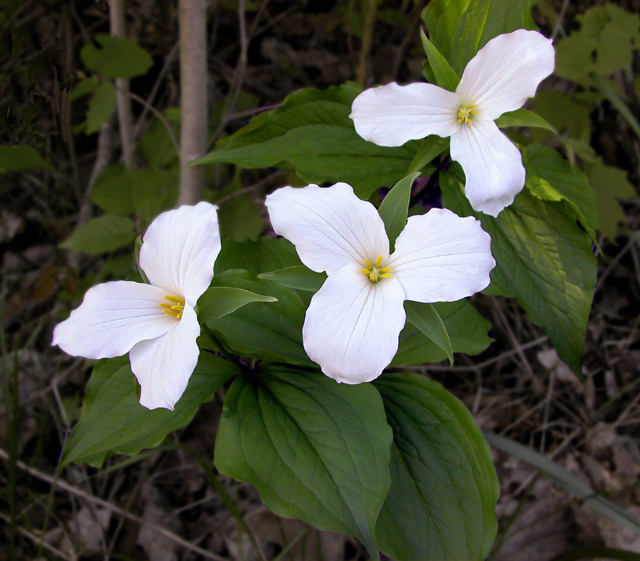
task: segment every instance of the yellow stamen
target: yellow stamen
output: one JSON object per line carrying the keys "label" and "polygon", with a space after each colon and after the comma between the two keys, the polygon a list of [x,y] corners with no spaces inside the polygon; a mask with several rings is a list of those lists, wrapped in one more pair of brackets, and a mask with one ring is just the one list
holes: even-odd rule
{"label": "yellow stamen", "polygon": [[181,319],[185,305],[184,299],[170,295],[165,296],[165,300],[168,300],[171,304],[164,303],[160,303],[159,306],[164,309],[162,311],[167,314],[178,319]]}
{"label": "yellow stamen", "polygon": [[392,268],[390,267],[379,267],[382,263],[382,256],[378,256],[374,266],[369,260],[365,259],[363,260],[367,268],[365,269],[361,269],[361,272],[367,276],[371,283],[378,283],[381,279],[390,277],[393,275],[391,274]]}
{"label": "yellow stamen", "polygon": [[472,116],[479,113],[473,109],[477,106],[475,105],[466,105],[460,107],[458,113],[458,123],[467,123],[472,124]]}

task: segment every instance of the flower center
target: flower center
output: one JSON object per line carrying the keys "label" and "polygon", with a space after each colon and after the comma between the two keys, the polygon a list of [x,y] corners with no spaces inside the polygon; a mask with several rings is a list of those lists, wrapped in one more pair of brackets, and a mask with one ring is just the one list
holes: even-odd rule
{"label": "flower center", "polygon": [[381,279],[390,277],[393,275],[391,274],[392,268],[390,267],[380,267],[382,260],[382,256],[378,256],[378,257],[374,266],[368,259],[364,259],[364,262],[367,268],[361,269],[361,272],[367,276],[371,283],[378,283]]}
{"label": "flower center", "polygon": [[475,109],[477,105],[465,105],[459,107],[458,116],[458,123],[472,123],[472,116],[478,113]]}
{"label": "flower center", "polygon": [[165,296],[165,300],[169,301],[171,303],[160,303],[159,305],[164,313],[177,318],[179,320],[182,316],[185,305],[184,299],[170,295]]}

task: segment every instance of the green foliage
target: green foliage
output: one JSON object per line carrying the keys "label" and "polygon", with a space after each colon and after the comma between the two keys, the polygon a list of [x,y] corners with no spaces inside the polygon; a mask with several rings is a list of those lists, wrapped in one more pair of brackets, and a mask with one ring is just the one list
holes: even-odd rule
{"label": "green foliage", "polygon": [[587,166],[589,181],[594,191],[598,222],[597,226],[599,231],[611,240],[614,240],[617,233],[619,223],[626,221],[626,215],[617,200],[626,200],[638,195],[632,184],[628,181],[626,172],[620,168],[604,165],[599,158],[593,165]]}
{"label": "green foliage", "polygon": [[542,117],[523,108],[521,108],[516,110],[502,114],[496,121],[496,125],[501,128],[510,127],[537,127],[546,129],[552,133],[557,134],[556,129]]}
{"label": "green foliage", "polygon": [[496,533],[497,525],[494,508],[500,493],[490,451],[474,419],[462,403],[436,383],[415,374],[385,374],[373,383],[382,396],[388,421],[393,430],[393,444],[391,454],[391,487],[375,527],[380,549],[388,556],[405,561],[436,560],[483,560],[488,553]]}
{"label": "green foliage", "polygon": [[[543,201],[534,197],[526,190],[519,194],[512,205],[503,210],[497,218],[473,211],[463,193],[462,173],[454,169],[442,177],[443,199],[446,206],[462,216],[474,216],[482,222],[483,229],[491,235],[493,256],[498,264],[491,274],[492,283],[486,292],[514,298],[534,322],[543,328],[554,344],[561,358],[577,373],[581,373],[581,357],[596,277],[596,261],[591,248],[589,236],[576,225],[576,201]],[[542,157],[538,168],[531,170],[570,200],[567,190],[568,184],[555,182],[557,172],[562,177],[553,160]]]}
{"label": "green foliage", "polygon": [[80,53],[81,59],[88,68],[107,78],[130,78],[145,74],[153,64],[151,56],[132,39],[119,38],[108,35],[98,34],[95,38],[100,48],[90,44],[84,46]]}
{"label": "green foliage", "polygon": [[604,5],[591,7],[576,18],[581,22],[580,31],[573,32],[570,36],[558,42],[556,49],[557,56],[556,75],[582,83],[592,74],[607,76],[631,64],[633,51],[640,47],[640,15],[628,13],[612,3],[605,3]]}
{"label": "green foliage", "polygon": [[58,245],[62,248],[93,254],[99,254],[113,251],[131,243],[136,238],[134,222],[130,218],[113,214],[105,214],[90,220],[75,230],[71,236]]}
{"label": "green foliage", "polygon": [[[460,300],[455,302],[443,302],[431,304],[432,308],[440,318],[443,324],[450,342],[452,351],[473,355],[484,351],[492,341],[488,336],[490,324],[476,309],[468,300]],[[410,302],[405,302],[405,306],[409,303],[408,314],[408,323],[401,332],[399,350],[390,366],[400,366],[415,365],[432,362],[438,362],[448,358],[448,345],[440,327],[432,325],[429,338],[417,327],[413,325],[412,320],[418,323],[422,322],[413,315],[409,315],[409,309],[416,303]],[[417,303],[418,311],[424,305]],[[438,345],[434,340],[440,341]]]}
{"label": "green foliage", "polygon": [[435,47],[449,63],[455,74],[461,76],[466,65],[479,49],[495,36],[522,28],[529,29],[537,29],[529,13],[535,0],[518,0],[504,1],[482,0],[432,0],[427,5],[422,16],[431,41]]}
{"label": "green foliage", "polygon": [[377,552],[374,534],[378,515],[390,485],[389,470],[389,455],[392,436],[378,392],[369,384],[351,385],[339,384],[320,373],[281,365],[261,364],[255,374],[238,377],[226,394],[214,454],[215,465],[222,474],[253,484],[258,490],[264,503],[277,514],[301,519],[321,529],[350,533],[362,540],[373,557]]}
{"label": "green foliage", "polygon": [[398,182],[389,192],[385,197],[379,208],[380,215],[385,225],[385,229],[389,240],[390,252],[393,252],[395,241],[406,225],[412,185],[415,180],[420,174],[417,172],[409,175]]}
{"label": "green foliage", "polygon": [[229,314],[241,307],[254,302],[277,302],[277,299],[269,296],[260,295],[246,290],[228,287],[211,287],[198,299],[198,318],[200,322],[205,322],[209,319],[219,318]]}
{"label": "green foliage", "polygon": [[92,97],[89,101],[86,114],[85,129],[86,134],[92,134],[99,131],[102,125],[107,122],[114,110],[115,104],[115,91],[113,85],[109,82],[103,80],[97,87]]}
{"label": "green foliage", "polygon": [[282,106],[253,117],[249,124],[218,144],[214,150],[193,164],[206,164],[218,162],[232,163],[247,168],[276,167],[294,169],[297,175],[306,182],[319,184],[342,181],[350,184],[359,196],[366,199],[377,188],[394,184],[403,177],[415,153],[414,142],[395,148],[382,147],[366,141],[358,136],[349,117],[352,102],[360,90],[354,83],[325,90],[305,89],[289,94]]}
{"label": "green foliage", "polygon": [[406,301],[404,305],[407,316],[407,321],[416,327],[431,341],[444,351],[451,364],[453,364],[453,350],[450,338],[446,328],[435,307],[431,304],[427,304],[409,301]]}
{"label": "green foliage", "polygon": [[428,63],[435,79],[435,83],[441,87],[450,91],[455,91],[458,85],[460,78],[453,70],[446,59],[427,37],[423,31],[421,31],[421,38],[424,50],[427,56]]}
{"label": "green foliage", "polygon": [[218,388],[239,372],[235,365],[203,351],[185,392],[173,411],[162,409],[149,410],[139,404],[135,380],[126,357],[97,361],[86,390],[80,420],[74,427],[64,449],[61,466],[74,462],[86,462],[98,468],[110,454],[122,454],[135,455],[143,449],[158,446],[170,432],[189,423],[201,404],[210,401]]}
{"label": "green foliage", "polygon": [[17,145],[13,146],[0,146],[0,174],[10,171],[18,171],[26,169],[41,168],[51,169],[50,167],[42,157],[36,148],[28,145]]}
{"label": "green foliage", "polygon": [[[127,170],[120,163],[109,167],[101,174],[94,186],[91,196],[92,202],[106,212],[121,215],[130,215],[145,209],[150,202],[161,197],[166,186],[171,180],[171,176],[164,172],[141,169],[133,171]],[[167,201],[166,207],[170,206],[171,202]]]}
{"label": "green foliage", "polygon": [[233,179],[225,189],[216,193],[215,202],[222,200],[219,206],[218,216],[221,236],[240,242],[247,240],[255,240],[264,230],[263,220],[258,212],[251,196],[242,192],[244,188],[238,168]]}
{"label": "green foliage", "polygon": [[298,265],[274,271],[267,272],[259,274],[258,278],[272,281],[287,287],[305,291],[317,292],[325,281],[327,277],[325,273],[317,273],[309,269],[303,265]]}

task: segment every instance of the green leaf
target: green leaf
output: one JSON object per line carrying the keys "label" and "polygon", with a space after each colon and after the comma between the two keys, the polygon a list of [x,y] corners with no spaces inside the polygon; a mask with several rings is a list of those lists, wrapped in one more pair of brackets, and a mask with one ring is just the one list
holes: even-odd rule
{"label": "green leaf", "polygon": [[319,184],[343,181],[351,185],[359,197],[366,199],[378,188],[391,186],[404,177],[417,149],[417,143],[410,142],[401,147],[391,148],[378,146],[361,138],[356,132],[349,116],[352,102],[360,90],[355,84],[346,84],[326,90],[305,89],[289,94],[282,106],[254,117],[248,125],[220,143],[213,151],[192,163],[196,165],[220,162],[231,163],[247,168],[277,167],[295,170],[297,175],[306,182]]}
{"label": "green leaf", "polygon": [[185,426],[190,422],[200,405],[211,400],[218,388],[239,372],[236,366],[209,353],[201,353],[196,367],[189,381],[187,389],[172,411],[162,408],[150,410],[140,405],[136,390],[136,382],[127,357],[97,361],[85,394],[80,420],[73,428],[64,450],[61,464],[62,468],[72,462],[86,462],[99,468],[109,454],[123,454],[134,455],[144,449],[158,446],[171,431]]}
{"label": "green leaf", "polygon": [[423,19],[432,42],[439,51],[449,62],[456,75],[461,75],[466,65],[481,47],[495,36],[522,28],[529,29],[537,29],[529,13],[535,0],[432,0],[427,5],[423,13]]}
{"label": "green leaf", "polygon": [[145,74],[153,64],[151,56],[132,39],[119,38],[108,35],[98,34],[95,38],[101,49],[91,44],[85,45],[81,50],[80,55],[82,60],[87,67],[105,77],[110,78],[130,78]]}
{"label": "green leaf", "polygon": [[97,89],[101,82],[97,75],[92,77],[83,79],[76,83],[72,90],[68,96],[68,100],[72,102],[81,97],[90,93],[94,93],[96,89]]}
{"label": "green leaf", "polygon": [[[140,149],[143,157],[148,167],[152,170],[158,170],[163,168],[167,168],[178,162],[178,155],[174,144],[164,123],[156,117],[146,129],[140,143]],[[175,139],[178,139],[180,135],[180,112],[179,108],[168,108],[163,113],[171,128],[174,134]],[[174,115],[177,111],[178,115]]]}
{"label": "green leaf", "polygon": [[588,168],[589,181],[595,194],[598,218],[597,227],[610,241],[614,241],[618,230],[618,224],[626,221],[627,217],[624,211],[619,205],[618,200],[626,200],[636,196],[636,192],[633,186],[628,180],[626,171],[619,168],[605,165],[599,160],[596,164]]}
{"label": "green leaf", "polygon": [[614,521],[640,534],[640,521],[635,514],[604,497],[600,496],[586,483],[579,477],[570,472],[559,464],[534,450],[515,441],[487,430],[482,431],[490,446],[521,459],[539,471],[577,499],[589,505]]}
{"label": "green leaf", "polygon": [[301,293],[276,283],[255,278],[254,274],[248,271],[230,270],[225,273],[214,275],[212,286],[233,287],[276,298],[277,302],[261,304],[239,308],[232,314],[217,318],[207,319],[206,324],[227,347],[242,356],[278,362],[286,362],[294,364],[311,365],[315,364],[307,357],[302,344],[302,326],[311,295],[307,293]]}
{"label": "green leaf", "polygon": [[260,279],[272,281],[287,287],[310,292],[317,292],[325,281],[327,277],[325,273],[316,273],[303,265],[299,265],[273,271],[262,273],[257,276]]}
{"label": "green leaf", "polygon": [[130,243],[136,238],[134,222],[128,217],[111,214],[105,214],[90,220],[73,232],[71,236],[59,245],[59,247],[91,254],[99,254],[113,251]]}
{"label": "green leaf", "polygon": [[421,29],[421,40],[431,68],[435,77],[437,85],[447,90],[454,92],[458,85],[460,78],[453,70],[447,61],[433,44]]}
{"label": "green leaf", "polygon": [[453,364],[453,351],[451,342],[446,328],[442,320],[433,305],[409,301],[405,301],[404,305],[407,316],[407,321],[416,327],[429,339],[445,352],[451,365]]}
{"label": "green leaf", "polygon": [[529,145],[523,155],[523,162],[527,171],[526,178],[526,187],[534,196],[542,200],[558,202],[566,201],[573,212],[574,216],[589,233],[595,241],[596,211],[593,192],[585,175],[573,167],[557,152],[550,148],[537,145]]}
{"label": "green leaf", "polygon": [[421,173],[415,172],[401,179],[389,192],[385,197],[379,208],[380,215],[383,220],[388,238],[389,238],[390,252],[393,252],[395,241],[406,225],[412,185],[415,180]]}
{"label": "green leaf", "polygon": [[211,287],[202,294],[198,301],[198,318],[200,322],[205,322],[210,319],[222,317],[233,312],[239,308],[254,302],[277,302],[277,298],[254,293],[243,289],[222,286],[220,287]]}
{"label": "green leaf", "polygon": [[41,168],[52,169],[42,157],[36,148],[28,145],[16,145],[12,146],[0,146],[0,173],[4,173],[8,171],[19,171],[25,169]]}
{"label": "green leaf", "polygon": [[[492,341],[488,336],[491,325],[487,320],[483,318],[471,303],[464,299],[454,302],[435,303],[431,305],[443,322],[451,344],[452,351],[473,355],[484,351]],[[447,358],[447,354],[443,348],[435,343],[411,323],[407,323],[400,335],[399,349],[390,366],[413,365],[441,361]]]}
{"label": "green leaf", "polygon": [[96,88],[94,94],[88,104],[85,121],[86,125],[85,130],[86,134],[92,134],[100,130],[101,126],[108,121],[115,108],[115,94],[113,85],[110,82],[104,81]]}
{"label": "green leaf", "polygon": [[264,229],[263,221],[251,196],[242,192],[243,188],[240,168],[236,168],[235,176],[226,188],[216,194],[216,198],[212,202],[223,200],[219,205],[218,216],[221,236],[240,242],[251,239],[257,239]]}
{"label": "green leaf", "polygon": [[423,140],[418,150],[407,171],[407,175],[421,170],[449,147],[449,138],[442,138],[435,135],[430,135]]}
{"label": "green leaf", "polygon": [[226,394],[216,442],[214,457],[215,465],[222,474],[252,484],[257,488],[264,503],[277,515],[301,519],[317,528],[353,534],[365,544],[373,559],[377,557],[374,530],[377,517],[389,487],[389,455],[392,436],[378,392],[369,384],[351,385],[339,384],[318,372],[277,365],[261,364],[257,375],[238,377]]}
{"label": "green leaf", "polygon": [[523,108],[522,108],[502,114],[496,121],[496,123],[499,128],[512,127],[520,127],[524,126],[529,127],[536,127],[543,128],[557,134],[556,129],[542,117],[534,113]]}
{"label": "green leaf", "polygon": [[575,220],[575,208],[566,201],[552,202],[534,198],[527,189],[522,191],[511,206],[503,210],[497,218],[473,211],[463,193],[463,175],[460,168],[453,165],[449,172],[441,176],[444,205],[461,216],[474,216],[482,222],[483,229],[490,234],[492,241],[492,253],[498,264],[491,274],[492,281],[486,292],[515,298],[533,322],[541,326],[554,344],[561,358],[577,373],[581,373],[581,357],[596,277],[596,260],[591,248],[589,235],[578,227]]}
{"label": "green leaf", "polygon": [[298,266],[302,264],[293,245],[287,240],[283,238],[273,238],[264,236],[255,241],[236,242],[232,240],[223,240],[221,251],[216,261],[214,269],[216,276],[225,270],[242,269],[252,272],[256,275],[289,267]]}
{"label": "green leaf", "polygon": [[384,374],[373,383],[383,398],[386,414],[394,436],[391,457],[391,486],[375,528],[380,548],[387,556],[405,561],[442,560],[456,560],[482,561],[488,554],[496,534],[497,524],[494,512],[499,492],[499,486],[489,449],[473,417],[460,401],[436,383],[414,373]]}
{"label": "green leaf", "polygon": [[133,214],[142,208],[145,200],[157,198],[168,181],[167,174],[143,169],[134,171],[128,170],[121,165],[117,164],[106,169],[100,176],[95,183],[91,197],[92,202],[106,212],[123,215]]}

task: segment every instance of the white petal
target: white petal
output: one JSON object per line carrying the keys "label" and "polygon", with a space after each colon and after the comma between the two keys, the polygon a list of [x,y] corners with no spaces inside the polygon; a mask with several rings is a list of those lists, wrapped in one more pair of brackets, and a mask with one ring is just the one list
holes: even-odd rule
{"label": "white petal", "polygon": [[364,267],[364,259],[374,260],[381,255],[385,260],[389,254],[389,245],[383,221],[373,205],[358,198],[354,193],[352,187],[345,183],[339,183],[325,189],[313,184],[303,188],[284,187],[267,196],[265,204],[268,209],[271,222],[276,233],[285,237],[294,244],[302,262],[311,269],[317,272],[326,271],[330,276],[347,264],[358,263],[360,267]]}
{"label": "white petal", "polygon": [[173,410],[175,403],[180,399],[186,388],[190,377],[197,363],[199,350],[196,340],[200,333],[200,329],[195,312],[190,306],[186,306],[181,319],[175,324],[173,329],[157,339],[139,342],[131,349],[130,356],[131,368],[141,386],[140,404],[150,409],[163,408]]}
{"label": "white petal", "polygon": [[384,368],[390,363],[397,351],[399,334],[405,323],[405,314],[403,306],[404,292],[395,278],[391,277],[372,284],[356,265],[348,265],[332,276],[328,277],[321,289],[314,295],[307,311],[303,328],[303,342],[305,350],[311,359],[318,363],[325,374],[339,382],[354,384],[371,381],[379,376]]}
{"label": "white petal", "polygon": [[447,209],[431,209],[426,215],[410,217],[405,228],[397,238],[394,252],[390,258],[389,265],[393,269],[392,273],[402,286],[407,299],[426,303],[455,301],[480,291],[487,287],[490,281],[489,274],[495,265],[490,249],[491,240],[489,235],[482,230],[480,222],[472,217],[461,218]]}
{"label": "white petal", "polygon": [[494,120],[503,113],[522,107],[526,100],[534,95],[539,83],[554,71],[554,51],[551,40],[547,39],[538,32],[521,29],[508,34],[502,34],[490,40],[467,65],[456,91],[464,104],[471,103],[477,105],[479,110],[478,118],[490,120]]}
{"label": "white petal", "polygon": [[515,197],[523,188],[525,181],[525,171],[519,150],[498,128],[493,121],[472,121],[474,123],[461,127],[460,132],[451,137],[451,158],[461,164],[466,176],[465,193],[474,209],[496,217],[504,208],[512,203]]}
{"label": "white petal", "polygon": [[125,354],[138,342],[159,337],[174,327],[177,320],[163,312],[159,304],[163,302],[166,291],[158,287],[145,284],[126,281],[115,281],[98,285],[88,290],[80,307],[73,311],[68,319],[57,325],[54,330],[52,343],[71,355],[95,359],[116,357]]}
{"label": "white petal", "polygon": [[194,206],[184,206],[161,214],[150,225],[143,237],[143,244],[140,251],[140,265],[152,284],[164,288],[175,296],[184,297],[188,305],[194,306],[200,295],[209,287],[213,274],[213,266],[221,248],[216,206],[205,202],[201,202]]}
{"label": "white petal", "polygon": [[433,84],[417,83],[401,86],[395,83],[366,90],[357,96],[352,105],[351,118],[358,134],[365,139],[382,146],[399,146],[412,139],[420,139],[432,134],[447,138],[457,130],[457,115],[459,100],[457,95]]}

